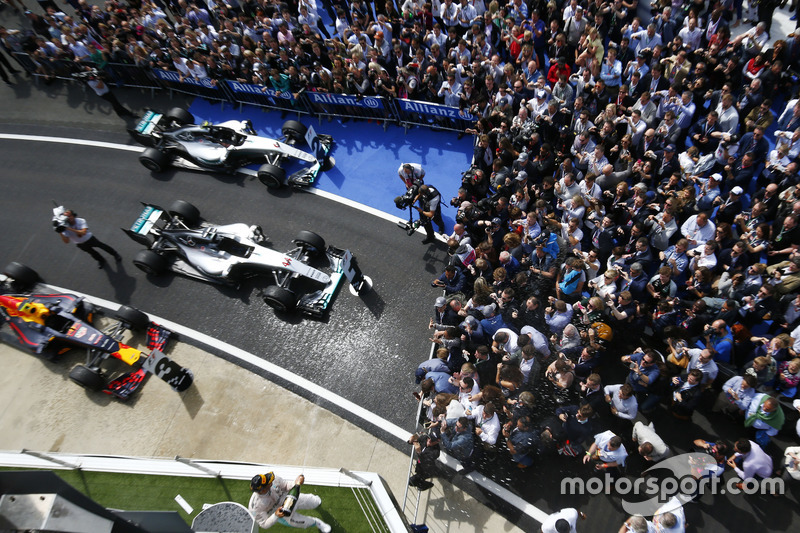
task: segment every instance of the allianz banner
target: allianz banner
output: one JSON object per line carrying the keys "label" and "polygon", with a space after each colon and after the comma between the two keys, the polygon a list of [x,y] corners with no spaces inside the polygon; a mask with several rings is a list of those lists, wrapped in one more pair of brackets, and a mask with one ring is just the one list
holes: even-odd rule
{"label": "allianz banner", "polygon": [[168,71],[157,69],[152,69],[152,72],[160,79],[167,82],[178,83],[200,87],[208,89],[216,90],[217,88],[210,78],[202,80],[197,80],[191,77],[185,77],[181,81],[180,73],[172,71]]}
{"label": "allianz banner", "polygon": [[229,89],[235,93],[244,93],[254,95],[259,95],[286,100],[294,100],[292,93],[288,91],[280,92],[263,85],[249,84],[227,80],[225,81]]}
{"label": "allianz banner", "polygon": [[374,97],[370,96],[359,98],[350,95],[315,92],[306,92],[305,94],[309,99],[311,103],[320,104],[348,106],[359,107],[371,109],[384,109],[383,97]]}
{"label": "allianz banner", "polygon": [[417,113],[431,116],[451,118],[452,119],[459,119],[467,121],[475,121],[479,118],[466,111],[462,112],[457,108],[432,103],[408,100],[398,99],[394,101],[400,106],[400,110],[406,113]]}

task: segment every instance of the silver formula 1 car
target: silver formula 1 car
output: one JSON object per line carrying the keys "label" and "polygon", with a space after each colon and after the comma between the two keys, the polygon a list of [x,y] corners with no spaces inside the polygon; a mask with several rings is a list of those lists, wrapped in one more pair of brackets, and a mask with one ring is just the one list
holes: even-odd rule
{"label": "silver formula 1 car", "polygon": [[[167,210],[153,204],[144,204],[144,209],[130,229],[124,230],[130,237],[148,247],[136,255],[133,262],[141,270],[150,275],[160,275],[168,270],[208,282],[237,286],[245,279],[256,276],[273,276],[276,284],[267,286],[262,293],[263,300],[278,312],[288,312],[297,309],[306,314],[320,318],[329,306],[344,276],[358,292],[367,285],[350,251],[327,246],[321,236],[309,231],[300,231],[294,241],[296,248],[282,253],[265,246],[266,239],[260,227],[239,223],[220,225],[201,222],[199,210],[190,203],[178,200]],[[325,255],[328,260],[327,266],[316,268],[310,265]]]}
{"label": "silver formula 1 car", "polygon": [[[148,110],[136,127],[128,131],[139,143],[148,146],[139,157],[140,163],[153,172],[162,172],[172,165],[195,170],[254,175],[269,188],[277,188],[286,185],[297,187],[307,187],[313,184],[321,171],[331,169],[335,163],[330,154],[333,144],[333,137],[316,133],[313,129],[293,120],[286,121],[281,129],[283,137],[279,140],[259,136],[249,120],[232,120],[216,124],[195,124],[195,116],[181,108],[174,108],[164,114]],[[294,159],[302,167],[287,176],[285,164]],[[311,154],[296,147],[305,141],[311,149]],[[257,171],[247,167],[259,165]]]}

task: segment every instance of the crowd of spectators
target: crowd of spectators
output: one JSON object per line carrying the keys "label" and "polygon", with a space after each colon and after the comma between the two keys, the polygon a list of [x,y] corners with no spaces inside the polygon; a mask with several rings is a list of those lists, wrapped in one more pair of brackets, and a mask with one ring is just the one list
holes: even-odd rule
{"label": "crowd of spectators", "polygon": [[[435,71],[462,90],[446,104],[467,108],[481,119],[465,132],[474,136],[474,157],[450,203],[458,210],[454,232],[446,236],[451,262],[432,287],[444,287],[445,295],[437,298],[431,326],[437,357],[420,364],[416,373],[431,441],[461,461],[466,471],[505,456],[525,470],[546,454],[579,455],[596,469],[628,475],[668,456],[672,446],[718,454],[720,472],[729,467],[743,480],[781,472],[782,452],[772,439],[781,431],[795,439],[796,391],[800,376],[800,183],[797,158],[800,153],[800,106],[792,76],[799,63],[800,41],[793,35],[768,44],[771,13],[760,12],[748,30],[731,39],[730,22],[740,25],[733,3],[702,2],[653,6],[651,20],[636,18],[636,5],[624,1],[550,4],[517,0],[499,9],[500,22],[470,27],[444,57],[459,57],[454,70]],[[683,441],[680,435],[658,436],[651,421],[666,416],[677,422],[691,420],[696,409],[727,413],[740,427],[736,442]]]}
{"label": "crowd of spectators", "polygon": [[[414,442],[421,452],[441,446],[469,468],[503,453],[524,470],[542,454],[580,455],[596,469],[624,470],[633,456],[643,465],[669,456],[669,446],[642,417],[660,413],[688,421],[699,406],[740,419],[742,438],[734,443],[699,441],[695,443],[745,479],[754,473],[747,458],[778,457],[770,443],[790,414],[800,375],[800,178],[800,109],[794,73],[800,65],[800,35],[770,40],[772,12],[769,1],[749,10],[736,1],[661,1],[651,4],[650,17],[640,18],[637,0],[550,0],[396,2],[280,0],[177,2],[106,0],[103,7],[73,0],[71,16],[50,0],[38,0],[45,14],[26,11],[31,30],[0,28],[0,39],[6,51],[29,52],[41,76],[52,76],[54,63],[63,59],[103,66],[109,62],[172,70],[197,80],[236,80],[294,92],[311,91],[408,98],[450,105],[481,118],[463,133],[474,136],[474,158],[451,202],[458,210],[456,227],[448,239],[451,263],[434,286],[445,286],[447,296],[438,297],[430,326],[437,353],[416,370],[430,430]],[[428,488],[428,475],[417,474],[414,483]],[[319,7],[326,9],[333,25],[324,23]],[[730,28],[752,25],[734,38]]]}

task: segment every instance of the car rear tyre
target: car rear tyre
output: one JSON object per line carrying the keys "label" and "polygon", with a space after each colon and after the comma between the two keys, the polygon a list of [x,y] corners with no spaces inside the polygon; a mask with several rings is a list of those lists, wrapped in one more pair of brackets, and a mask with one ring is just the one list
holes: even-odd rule
{"label": "car rear tyre", "polygon": [[12,262],[3,270],[3,274],[12,279],[17,286],[22,289],[30,288],[40,280],[39,275],[32,269],[18,262]]}
{"label": "car rear tyre", "polygon": [[98,391],[104,388],[106,384],[105,380],[99,372],[91,369],[83,365],[78,365],[71,370],[68,377],[74,382],[87,390]]}
{"label": "car rear tyre", "polygon": [[150,323],[150,320],[147,314],[133,307],[123,305],[116,311],[116,317],[121,321],[129,325],[132,330],[142,330],[148,327]]}
{"label": "car rear tyre", "polygon": [[188,124],[194,124],[195,120],[194,116],[191,113],[184,109],[179,107],[176,107],[171,109],[165,114],[165,118],[170,121],[180,126]]}
{"label": "car rear tyre", "polygon": [[169,208],[168,213],[173,217],[178,217],[182,219],[187,226],[194,226],[198,224],[200,220],[200,210],[190,203],[182,200],[176,200]]}
{"label": "car rear tyre", "polygon": [[283,124],[282,128],[282,132],[285,137],[289,139],[293,140],[297,142],[304,140],[308,128],[301,123],[297,121],[293,120],[288,120]]}
{"label": "car rear tyre", "polygon": [[285,171],[283,168],[269,164],[263,164],[259,169],[257,174],[260,181],[269,188],[276,189],[282,187],[285,182]]}
{"label": "car rear tyre", "polygon": [[142,271],[149,275],[158,276],[164,273],[167,269],[167,262],[165,258],[159,254],[151,250],[142,250],[133,258],[133,264]]}
{"label": "car rear tyre", "polygon": [[263,301],[277,312],[282,313],[287,313],[293,311],[296,306],[296,299],[294,294],[288,290],[276,285],[270,285],[263,292]]}
{"label": "car rear tyre", "polygon": [[155,148],[148,148],[140,155],[139,160],[142,165],[152,172],[161,173],[169,166],[170,160],[168,155]]}

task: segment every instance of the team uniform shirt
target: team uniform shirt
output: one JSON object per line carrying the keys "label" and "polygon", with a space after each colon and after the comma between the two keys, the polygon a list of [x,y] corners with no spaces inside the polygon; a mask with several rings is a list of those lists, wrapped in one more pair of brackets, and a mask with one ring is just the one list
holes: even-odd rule
{"label": "team uniform shirt", "polygon": [[92,233],[87,230],[85,234],[81,237],[71,230],[78,230],[78,231],[89,228],[84,218],[74,217],[74,225],[70,225],[64,230],[63,234],[67,236],[72,243],[77,244],[83,243],[92,238]]}

